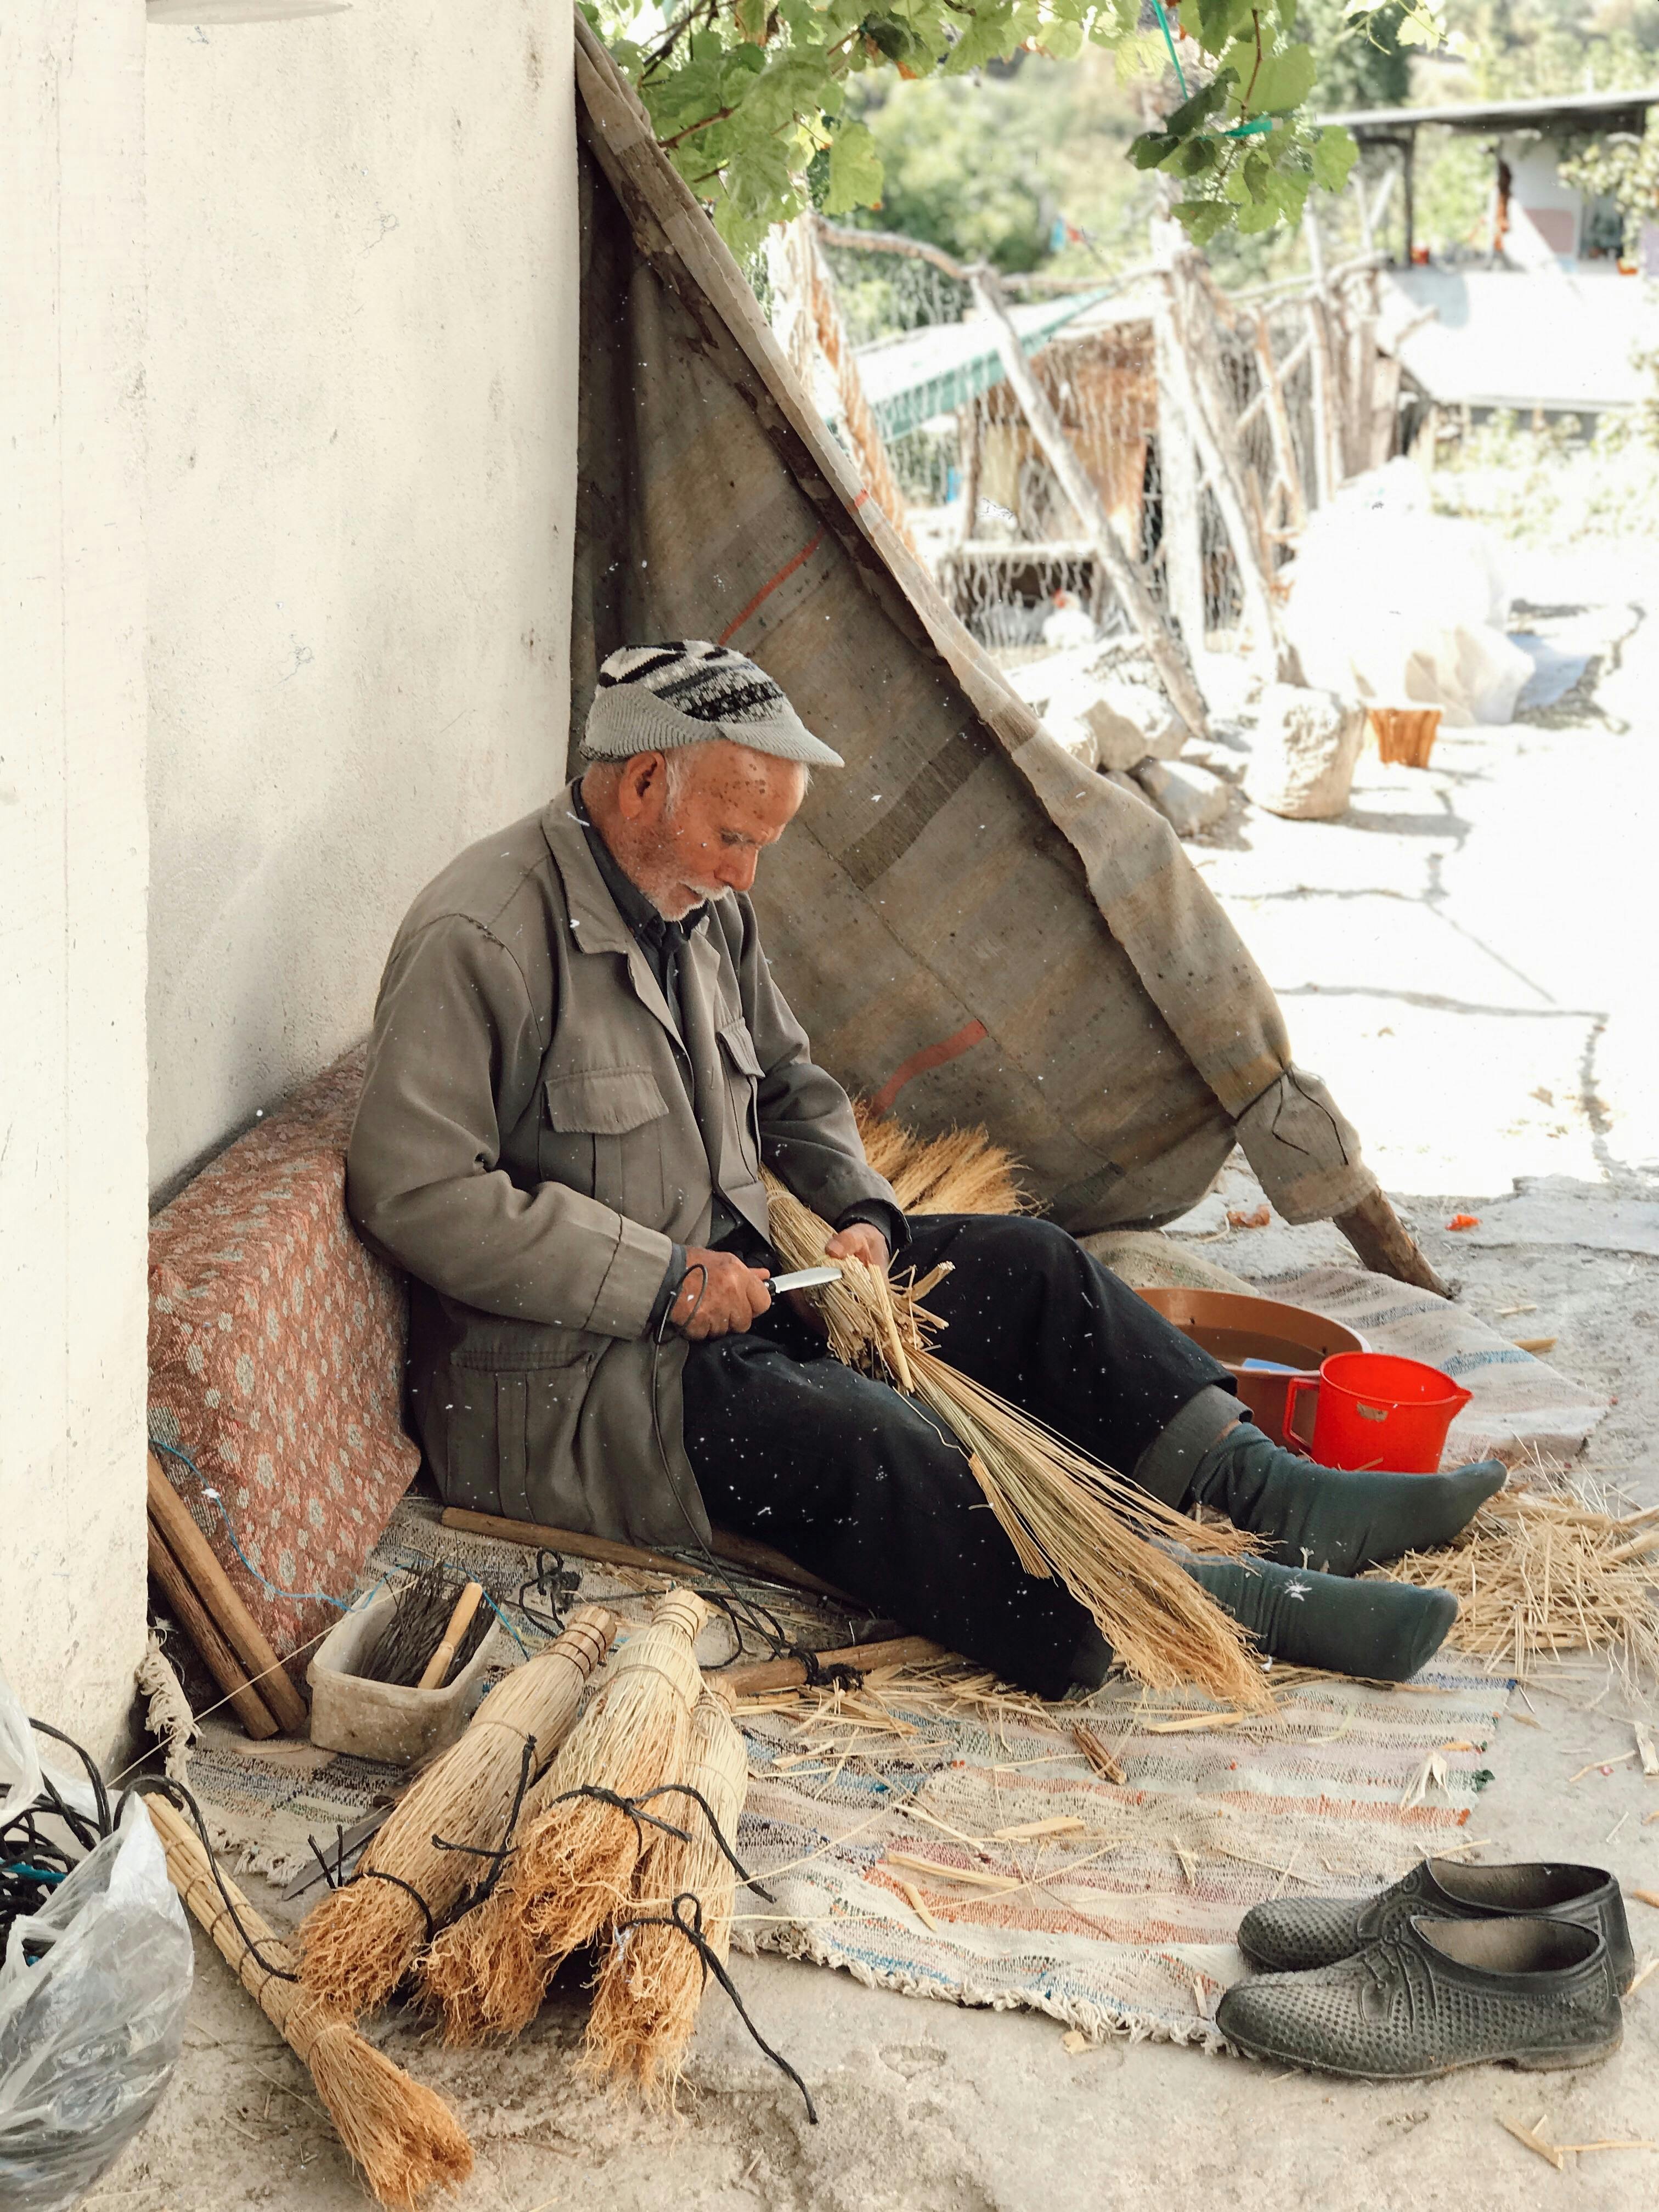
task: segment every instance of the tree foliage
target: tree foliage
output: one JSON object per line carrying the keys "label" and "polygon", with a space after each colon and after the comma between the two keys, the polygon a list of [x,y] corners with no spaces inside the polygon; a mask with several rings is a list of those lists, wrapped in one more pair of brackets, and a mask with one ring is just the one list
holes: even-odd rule
{"label": "tree foliage", "polygon": [[[1317,70],[1315,46],[1299,29],[1297,0],[1153,0],[1154,29],[1142,31],[1140,0],[690,0],[665,21],[649,0],[582,0],[595,26],[644,102],[661,143],[737,252],[752,251],[770,225],[808,204],[808,172],[822,174],[823,210],[836,216],[880,204],[886,180],[876,136],[849,93],[870,72],[896,70],[902,77],[963,76],[1023,52],[1068,60],[1091,42],[1139,64],[1166,52],[1177,88],[1162,124],[1132,142],[1133,162],[1170,180],[1176,214],[1199,243],[1231,227],[1249,234],[1299,217],[1310,188],[1340,189],[1355,157],[1352,138],[1310,119]],[[1395,0],[1387,10],[1397,41],[1432,34],[1428,0]],[[1345,17],[1363,37],[1376,12],[1366,0],[1345,0]]]}

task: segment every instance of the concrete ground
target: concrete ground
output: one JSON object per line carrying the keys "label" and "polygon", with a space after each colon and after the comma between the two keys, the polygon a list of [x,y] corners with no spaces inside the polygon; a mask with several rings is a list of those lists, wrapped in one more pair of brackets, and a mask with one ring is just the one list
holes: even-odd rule
{"label": "concrete ground", "polygon": [[[1242,808],[1198,858],[1282,995],[1301,1059],[1327,1076],[1434,1259],[1474,1308],[1516,1335],[1558,1337],[1553,1360],[1618,1398],[1585,1457],[1645,1505],[1659,1500],[1650,1442],[1659,1397],[1659,1084],[1654,1081],[1653,902],[1659,574],[1636,572],[1622,548],[1530,557],[1516,583],[1548,624],[1625,638],[1543,721],[1443,736],[1428,772],[1367,767],[1340,823],[1291,825]],[[768,2212],[997,2212],[1364,2204],[1369,2212],[1629,2211],[1659,2202],[1659,2150],[1584,2152],[1558,2173],[1498,2126],[1513,2118],[1561,2145],[1659,2137],[1659,1974],[1630,2002],[1623,2051],[1586,2073],[1535,2076],[1490,2069],[1398,2088],[1344,2085],[1152,2044],[1067,2052],[1055,2023],[872,1992],[830,1972],[771,1959],[739,1959],[734,1974],[760,2025],[799,2067],[819,2105],[816,2129],[717,1995],[706,2004],[681,2118],[660,2120],[593,2089],[575,2069],[583,2013],[580,1990],[557,1991],[533,2032],[507,2052],[445,2054],[401,2020],[384,2025],[385,2046],[452,2100],[479,2154],[457,2212],[550,2212],[553,2206],[768,2208]],[[220,2212],[246,2203],[332,2212],[363,2201],[301,2069],[202,1941],[186,2057],[156,2120],[88,2203],[107,2212]],[[1631,1717],[1659,1710],[1651,1684],[1636,1705],[1595,1663],[1542,1669],[1493,1746],[1495,1777],[1475,1816],[1486,1858],[1564,1856],[1613,1867],[1626,1887],[1659,1887],[1659,1790],[1620,1757],[1632,1749]],[[1274,1226],[1225,1234],[1203,1248],[1244,1273],[1268,1273],[1291,1255],[1349,1257],[1332,1230]],[[1631,1903],[1638,1963],[1659,1954],[1659,1910]],[[1447,1233],[1453,1210],[1480,1214],[1480,1232]],[[1516,1176],[1551,1179],[1516,1197]],[[1217,1207],[1188,1224],[1207,1237]]]}

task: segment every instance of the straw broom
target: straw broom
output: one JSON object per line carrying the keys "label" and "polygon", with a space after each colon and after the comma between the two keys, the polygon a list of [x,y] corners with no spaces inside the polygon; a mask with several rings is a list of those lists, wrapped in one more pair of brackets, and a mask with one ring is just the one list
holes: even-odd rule
{"label": "straw broom", "polygon": [[[696,1799],[667,1795],[653,1808],[685,1830],[687,1840],[662,1836],[645,1863],[641,1896],[615,1931],[599,1978],[586,2036],[587,2060],[594,2070],[631,2076],[655,2102],[671,2096],[693,2033],[708,1977],[703,1961],[692,1942],[674,1926],[643,1923],[673,1914],[676,1899],[690,1892],[699,1901],[702,1935],[723,1965],[729,1954],[736,1875]],[[748,1747],[732,1720],[731,1692],[710,1684],[694,1712],[684,1778],[702,1795],[727,1840],[734,1838],[748,1786]]]}
{"label": "straw broom", "polygon": [[993,1143],[984,1127],[953,1128],[935,1139],[924,1139],[890,1118],[878,1116],[867,1100],[854,1101],[855,1117],[870,1166],[892,1186],[902,1210],[907,1212],[1016,1214],[1028,1210],[1028,1202],[1015,1177],[1018,1164],[1006,1149]]}
{"label": "straw broom", "polygon": [[440,1934],[417,1970],[423,1996],[442,2015],[447,2041],[459,2045],[520,2033],[536,2014],[552,1976],[568,1954],[593,1937],[628,1899],[639,1862],[657,1831],[613,1806],[566,1794],[591,1785],[631,1799],[678,1777],[702,1682],[692,1648],[708,1609],[694,1591],[675,1588],[659,1600],[651,1626],[621,1645],[611,1679],[592,1703],[532,1796],[520,1842],[500,1881],[486,1900]]}
{"label": "straw broom", "polygon": [[577,1607],[555,1644],[508,1675],[484,1700],[463,1736],[426,1770],[373,1839],[362,1857],[358,1878],[325,1896],[307,1917],[300,1933],[303,1986],[333,2010],[351,2020],[380,2008],[409,1972],[428,1937],[422,1899],[434,1924],[442,1921],[491,1863],[467,1849],[501,1847],[524,1779],[526,1747],[538,1772],[571,1731],[588,1678],[602,1664],[617,1630],[615,1616],[597,1605]]}
{"label": "straw broom", "polygon": [[471,2172],[474,2156],[467,2136],[442,2099],[416,2081],[314,1997],[278,1975],[295,1971],[295,1958],[228,1877],[223,1883],[245,1929],[267,1965],[254,1956],[221,1894],[203,1844],[171,1802],[153,1794],[143,1803],[162,1843],[173,1885],[264,2012],[306,2066],[345,2147],[380,2204],[410,2208],[430,2188],[459,2186]]}
{"label": "straw broom", "polygon": [[[1205,1526],[1168,1508],[951,1366],[928,1347],[931,1318],[919,1303],[938,1274],[896,1297],[885,1274],[843,1259],[842,1279],[813,1293],[835,1356],[921,1399],[954,1435],[1027,1574],[1056,1575],[1091,1614],[1127,1673],[1153,1690],[1194,1684],[1222,1703],[1265,1709],[1270,1698],[1259,1661],[1246,1633],[1152,1538],[1195,1550],[1236,1555],[1257,1547],[1239,1532]],[[826,1224],[767,1173],[771,1240],[789,1268],[819,1261],[831,1233]]]}

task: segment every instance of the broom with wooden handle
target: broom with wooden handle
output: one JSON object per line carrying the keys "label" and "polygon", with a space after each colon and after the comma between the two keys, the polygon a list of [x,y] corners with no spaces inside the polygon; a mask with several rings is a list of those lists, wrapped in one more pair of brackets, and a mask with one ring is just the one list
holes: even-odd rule
{"label": "broom with wooden handle", "polygon": [[630,2076],[655,2102],[671,2098],[692,2036],[708,1975],[701,1952],[674,1922],[691,1915],[686,1898],[696,1899],[703,1940],[723,1965],[729,1954],[736,1876],[733,1867],[715,1837],[710,1816],[728,1841],[734,1838],[749,1785],[747,1747],[732,1717],[732,1692],[723,1685],[709,1684],[693,1715],[684,1779],[704,1799],[708,1811],[690,1796],[668,1792],[653,1805],[685,1833],[661,1838],[643,1864],[639,1896],[612,1935],[598,1980],[586,2037],[587,2059],[595,2070]]}
{"label": "broom with wooden handle", "polygon": [[[1127,1673],[1151,1688],[1164,1689],[1190,1682],[1225,1704],[1264,1709],[1270,1701],[1260,1662],[1245,1632],[1153,1538],[1192,1550],[1235,1555],[1257,1548],[1250,1538],[1189,1520],[1102,1466],[939,1358],[927,1340],[934,1325],[914,1291],[896,1293],[884,1273],[842,1258],[841,1279],[813,1292],[835,1357],[921,1398],[953,1434],[1027,1574],[1056,1575],[1092,1616]],[[828,1224],[767,1171],[771,1243],[789,1269],[817,1264],[832,1233]]]}
{"label": "broom with wooden handle", "polygon": [[300,1933],[304,1987],[338,2014],[353,2020],[383,2005],[415,1962],[434,1925],[443,1921],[466,1890],[480,1882],[492,1862],[472,1853],[501,1848],[527,1777],[544,1767],[574,1726],[587,1681],[606,1656],[617,1630],[615,1617],[602,1607],[576,1607],[554,1644],[511,1673],[487,1696],[463,1736],[421,1775],[364,1851],[356,1878],[324,1898],[307,1917]]}
{"label": "broom with wooden handle", "polygon": [[[629,1899],[640,1860],[660,1829],[586,1790],[635,1800],[663,1783],[677,1782],[702,1682],[692,1648],[708,1609],[694,1591],[676,1588],[659,1601],[651,1625],[621,1644],[610,1680],[592,1701],[533,1794],[519,1842],[497,1885],[485,1900],[441,1932],[421,1960],[417,1977],[423,1996],[442,2015],[447,2041],[465,2043],[520,2033],[536,2014],[553,1973],[569,1954],[597,1934]],[[651,1808],[657,1820],[679,1824],[672,1799]]]}
{"label": "broom with wooden handle", "polygon": [[143,1801],[163,1846],[173,1885],[260,2008],[307,2068],[340,2136],[380,2203],[391,2207],[412,2207],[431,2187],[455,2187],[470,2175],[474,2160],[470,2142],[448,2107],[434,2092],[413,2080],[297,1983],[280,1978],[295,1969],[293,1956],[234,1885],[222,1875],[225,1902],[201,1839],[169,1800],[150,1794]]}

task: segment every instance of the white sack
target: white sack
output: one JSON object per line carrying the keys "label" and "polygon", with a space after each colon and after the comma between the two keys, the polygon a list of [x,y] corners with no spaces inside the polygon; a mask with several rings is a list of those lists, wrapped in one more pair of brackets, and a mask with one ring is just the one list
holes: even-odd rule
{"label": "white sack", "polygon": [[1294,566],[1286,625],[1309,684],[1371,704],[1441,707],[1449,726],[1508,722],[1533,669],[1529,657],[1505,635],[1510,599],[1495,539],[1479,524],[1431,514],[1421,471],[1402,458],[1355,480],[1310,520]]}

